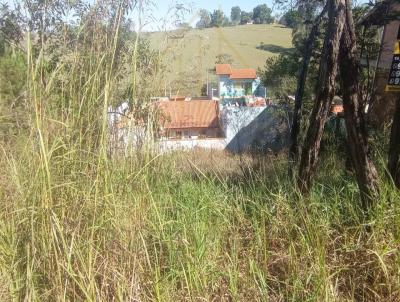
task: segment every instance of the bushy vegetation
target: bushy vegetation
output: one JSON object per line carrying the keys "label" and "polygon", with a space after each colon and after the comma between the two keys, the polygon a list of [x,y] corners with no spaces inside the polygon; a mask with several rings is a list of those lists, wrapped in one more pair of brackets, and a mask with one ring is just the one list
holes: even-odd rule
{"label": "bushy vegetation", "polygon": [[64,136],[45,134],[44,139],[51,144],[51,149],[42,154],[34,138],[28,138],[11,149],[3,148],[1,193],[0,291],[2,302],[14,299],[36,301],[70,300],[171,301],[190,299],[252,301],[275,300],[348,301],[396,301],[399,294],[400,272],[398,247],[399,215],[399,193],[390,186],[382,188],[382,198],[368,221],[363,221],[356,185],[346,173],[338,156],[326,157],[311,197],[303,199],[297,194],[290,179],[286,178],[286,159],[273,157],[234,157],[221,153],[174,154],[160,157],[149,155],[106,159],[101,151],[64,144]]}
{"label": "bushy vegetation", "polygon": [[[294,95],[296,91],[296,82],[303,59],[304,55],[306,41],[313,24],[313,19],[320,12],[322,2],[314,1],[305,1],[299,0],[297,3],[297,10],[288,9],[281,18],[280,23],[292,29],[292,49],[279,48],[276,44],[275,46],[278,56],[267,58],[264,68],[261,69],[260,73],[265,86],[270,88],[270,96],[274,96],[280,98],[285,95]],[[375,60],[379,51],[379,41],[378,28],[375,26],[364,28],[357,22],[368,10],[368,6],[361,5],[353,7],[353,12],[357,28],[357,39],[358,51],[364,62],[361,71],[362,72],[361,83],[365,91],[371,91],[371,84],[375,68],[371,66],[370,61]],[[326,18],[324,18],[316,37],[309,66],[308,79],[306,85],[306,106],[309,107],[308,101],[312,95],[318,82],[318,66],[321,56],[323,45],[323,32],[326,25]],[[272,51],[271,45],[260,44],[258,48]],[[281,0],[277,0],[277,3],[283,5]]]}
{"label": "bushy vegetation", "polygon": [[196,27],[202,29],[212,27],[234,26],[239,25],[243,25],[252,22],[256,24],[270,24],[274,22],[274,19],[272,15],[272,9],[265,4],[261,4],[256,6],[251,12],[242,11],[239,6],[235,6],[231,8],[230,20],[221,9],[214,10],[211,14],[207,9],[201,9],[199,12],[199,16],[200,20],[197,22]]}

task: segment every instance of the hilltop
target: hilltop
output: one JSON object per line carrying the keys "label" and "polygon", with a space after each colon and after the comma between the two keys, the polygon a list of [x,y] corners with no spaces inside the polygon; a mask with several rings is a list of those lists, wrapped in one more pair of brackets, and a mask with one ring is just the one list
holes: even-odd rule
{"label": "hilltop", "polygon": [[[168,74],[165,85],[168,87],[172,86],[181,93],[188,93],[196,91],[200,93],[201,87],[207,80],[207,70],[213,68],[217,54],[228,54],[232,56],[234,66],[245,68],[263,68],[267,58],[278,55],[280,53],[290,50],[292,46],[291,39],[291,29],[275,24],[261,24],[259,25],[247,25],[219,28],[191,29],[186,31],[160,32],[150,33],[146,34],[153,48],[161,51],[163,58],[167,65]],[[263,45],[262,49],[259,47]]]}

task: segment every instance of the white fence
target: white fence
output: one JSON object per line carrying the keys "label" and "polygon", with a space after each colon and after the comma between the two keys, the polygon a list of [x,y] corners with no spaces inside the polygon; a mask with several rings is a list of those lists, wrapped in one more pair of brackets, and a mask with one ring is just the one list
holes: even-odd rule
{"label": "white fence", "polygon": [[176,150],[188,150],[196,148],[224,150],[227,144],[225,138],[216,138],[212,139],[192,139],[170,140],[161,140],[157,142],[158,147],[161,152],[166,152]]}

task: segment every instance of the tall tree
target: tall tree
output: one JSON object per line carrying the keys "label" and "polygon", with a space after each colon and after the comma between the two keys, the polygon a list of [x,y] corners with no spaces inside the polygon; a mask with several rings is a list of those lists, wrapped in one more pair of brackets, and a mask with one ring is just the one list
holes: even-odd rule
{"label": "tall tree", "polygon": [[306,80],[309,66],[316,38],[321,21],[327,10],[327,6],[325,6],[321,13],[314,21],[309,35],[307,39],[305,44],[303,56],[303,60],[302,64],[298,78],[297,86],[295,98],[295,104],[293,116],[293,121],[291,129],[291,144],[289,152],[290,164],[290,169],[292,169],[293,165],[297,160],[298,150],[298,138],[300,130],[301,113],[302,109]]}
{"label": "tall tree", "polygon": [[256,24],[268,24],[273,22],[272,11],[266,4],[256,6],[253,10],[253,19]]}
{"label": "tall tree", "polygon": [[214,10],[214,11],[211,15],[211,26],[214,27],[220,27],[224,25],[225,17],[224,13],[222,10],[218,9],[219,10]]}
{"label": "tall tree", "polygon": [[319,79],[320,79],[315,102],[302,151],[299,172],[298,184],[300,189],[303,193],[307,193],[311,186],[311,180],[316,168],[318,162],[321,140],[325,124],[335,92],[336,79],[338,63],[340,41],[345,21],[345,0],[329,0],[327,4],[328,6],[328,16],[329,18],[327,31],[325,37],[323,52],[321,59],[319,71]]}
{"label": "tall tree", "polygon": [[232,24],[230,20],[227,16],[224,16],[222,26],[227,27],[227,26],[231,26]]}
{"label": "tall tree", "polygon": [[291,9],[285,13],[280,20],[279,23],[283,25],[288,27],[293,28],[297,27],[300,22],[302,22],[300,14],[298,10]]}
{"label": "tall tree", "polygon": [[252,12],[249,12],[241,11],[241,17],[240,24],[246,24],[252,21],[253,16]]}
{"label": "tall tree", "polygon": [[233,25],[238,25],[240,23],[241,19],[241,10],[239,6],[233,6],[231,10],[231,21]]}
{"label": "tall tree", "polygon": [[[398,97],[395,106],[395,110],[392,124],[390,140],[389,148],[388,163],[388,170],[397,188],[400,189],[400,97]],[[398,35],[397,35],[400,40],[400,28],[399,26]]]}
{"label": "tall tree", "polygon": [[400,189],[400,96],[396,103],[395,113],[394,113],[391,131],[388,160],[388,170],[397,188]]}
{"label": "tall tree", "polygon": [[210,12],[205,9],[201,9],[199,12],[200,20],[197,22],[196,27],[199,28],[207,28],[211,26],[211,19]]}
{"label": "tall tree", "polygon": [[6,48],[6,44],[16,46],[23,37],[22,30],[20,24],[21,20],[20,19],[20,15],[17,8],[16,10],[11,10],[8,5],[4,4],[0,4],[0,55],[3,54]]}
{"label": "tall tree", "polygon": [[352,160],[355,170],[357,180],[361,195],[364,210],[366,211],[378,195],[377,172],[373,162],[372,162],[368,146],[367,131],[365,126],[361,92],[360,88],[359,73],[359,59],[357,55],[357,48],[356,37],[351,6],[351,0],[345,0],[345,14],[346,20],[340,46],[340,58],[339,58],[341,85],[343,93],[343,101],[348,142]]}

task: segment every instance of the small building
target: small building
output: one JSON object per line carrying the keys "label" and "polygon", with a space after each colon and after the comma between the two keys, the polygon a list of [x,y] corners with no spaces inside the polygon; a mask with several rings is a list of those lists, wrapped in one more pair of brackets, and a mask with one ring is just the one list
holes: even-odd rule
{"label": "small building", "polygon": [[160,122],[162,130],[162,137],[165,139],[195,139],[216,138],[221,137],[221,130],[219,120],[219,109],[218,102],[210,100],[192,100],[188,101],[163,101],[159,103],[160,113],[161,117]]}
{"label": "small building", "polygon": [[[248,96],[256,96],[254,95],[265,97],[265,89],[261,89],[261,83],[256,73],[256,69],[238,69],[232,68],[230,64],[216,64],[216,74],[218,78],[218,97],[221,99],[230,98],[228,99],[237,98],[242,98]],[[260,89],[262,94],[257,95]]]}

